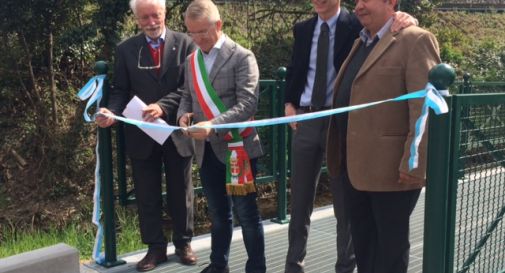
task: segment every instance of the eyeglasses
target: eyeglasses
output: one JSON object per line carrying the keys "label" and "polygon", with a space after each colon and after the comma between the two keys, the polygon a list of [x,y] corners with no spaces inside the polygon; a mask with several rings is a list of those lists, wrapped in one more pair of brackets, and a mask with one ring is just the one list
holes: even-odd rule
{"label": "eyeglasses", "polygon": [[157,65],[153,66],[141,66],[141,58],[143,47],[144,46],[141,46],[138,53],[138,69],[145,70],[155,69],[159,69],[161,66],[161,57],[160,48],[159,46],[156,50],[158,51],[158,60]]}
{"label": "eyeglasses", "polygon": [[215,25],[210,26],[210,27],[203,31],[195,32],[187,32],[187,35],[192,38],[203,38],[208,37],[209,33],[209,32]]}
{"label": "eyeglasses", "polygon": [[140,21],[147,22],[151,18],[156,21],[161,20],[164,15],[163,13],[159,12],[160,13],[156,13],[144,15],[140,17],[135,17]]}

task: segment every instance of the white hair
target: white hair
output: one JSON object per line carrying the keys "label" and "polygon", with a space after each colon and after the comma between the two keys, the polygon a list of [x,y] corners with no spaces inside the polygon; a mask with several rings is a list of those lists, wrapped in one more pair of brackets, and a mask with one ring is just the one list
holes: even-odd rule
{"label": "white hair", "polygon": [[194,21],[198,21],[203,19],[207,19],[213,23],[221,20],[218,8],[211,0],[193,0],[187,8],[184,14],[185,19],[188,19]]}
{"label": "white hair", "polygon": [[130,0],[129,5],[135,16],[137,13],[137,7],[139,3],[148,3],[157,5],[163,8],[163,10],[166,10],[166,4],[165,0]]}

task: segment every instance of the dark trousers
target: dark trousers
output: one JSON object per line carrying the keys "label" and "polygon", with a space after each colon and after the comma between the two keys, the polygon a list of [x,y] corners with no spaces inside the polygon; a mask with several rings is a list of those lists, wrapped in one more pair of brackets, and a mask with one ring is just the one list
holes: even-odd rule
{"label": "dark trousers", "polygon": [[[325,153],[326,138],[329,118],[321,118],[319,119],[311,120],[298,123],[298,128],[293,133],[292,145],[291,149],[292,153],[292,174],[290,183],[291,187],[291,214],[288,237],[289,245],[286,260],[285,273],[297,273],[304,272],[304,259],[306,255],[307,242],[310,226],[310,219],[316,194],[316,190]],[[335,267],[337,273],[349,273],[353,272],[355,265],[354,254],[352,246],[350,230],[350,223],[343,205],[342,191],[340,181],[334,178],[330,177],[330,181],[333,197],[334,211],[337,222],[337,259]]]}
{"label": "dark trousers", "polygon": [[349,213],[351,224],[351,229],[356,257],[358,273],[406,273],[408,268],[410,244],[409,239],[409,226],[410,216],[416,204],[420,194],[421,189],[409,191],[389,192],[375,192],[359,191],[353,188],[346,173],[344,173],[342,179],[344,182],[344,194],[345,206]]}
{"label": "dark trousers", "polygon": [[[232,210],[234,211],[240,223],[244,243],[248,256],[245,272],[266,272],[264,233],[261,219],[256,202],[257,193],[252,193],[245,196],[229,196],[226,192],[226,165],[219,161],[214,153],[210,144],[206,142],[203,161],[200,170],[200,175],[204,192],[207,198],[209,211],[212,223],[211,232],[211,251],[210,260],[212,264],[218,267],[224,267],[228,265],[229,253],[233,230],[233,217]],[[256,174],[256,159],[251,159],[251,166],[254,178]]]}
{"label": "dark trousers", "polygon": [[193,235],[193,188],[191,176],[191,169],[192,157],[183,157],[179,155],[170,137],[163,146],[155,146],[150,156],[146,159],[131,159],[136,198],[138,207],[139,219],[142,242],[152,248],[166,248],[167,244],[167,240],[163,234],[162,221],[162,162],[164,167],[168,210],[173,220],[173,242],[176,248],[180,248],[187,244],[189,244]]}

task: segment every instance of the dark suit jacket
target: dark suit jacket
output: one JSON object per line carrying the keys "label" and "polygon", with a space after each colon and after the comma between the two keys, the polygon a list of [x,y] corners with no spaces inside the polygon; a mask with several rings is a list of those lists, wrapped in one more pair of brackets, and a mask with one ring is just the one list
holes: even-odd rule
{"label": "dark suit jacket", "polygon": [[[170,124],[175,124],[177,111],[184,83],[184,63],[186,58],[195,48],[190,38],[184,34],[172,31],[167,28],[161,69],[159,73],[154,69],[147,70],[138,68],[140,51],[141,66],[152,66],[154,62],[150,54],[145,35],[141,33],[122,42],[117,46],[116,51],[113,86],[110,95],[108,107],[115,114],[120,115],[131,98],[136,95],[147,104],[158,103],[165,113],[165,120]],[[131,158],[144,159],[150,155],[153,148],[157,143],[137,127],[130,125],[125,125],[126,152]],[[174,131],[171,136],[180,155],[189,156],[193,154],[192,141],[182,135],[180,131]]]}
{"label": "dark suit jacket", "polygon": [[[312,18],[295,24],[293,30],[294,42],[291,62],[287,69],[285,103],[292,103],[295,107],[299,107],[300,99],[306,84],[310,58],[310,54],[314,29],[316,25],[318,17],[316,16]],[[357,38],[362,27],[355,16],[350,14],[346,9],[342,8],[338,18],[336,26],[333,63],[337,74],[343,62],[351,50],[354,40]]]}

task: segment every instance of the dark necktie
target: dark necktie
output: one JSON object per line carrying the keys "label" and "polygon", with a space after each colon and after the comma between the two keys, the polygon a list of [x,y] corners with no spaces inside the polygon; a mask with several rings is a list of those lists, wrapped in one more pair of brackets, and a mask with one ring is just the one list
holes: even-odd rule
{"label": "dark necktie", "polygon": [[327,23],[323,22],[321,26],[318,40],[317,49],[316,71],[311,100],[311,106],[317,108],[324,107],[326,99],[327,75],[328,50],[329,48],[329,27]]}

